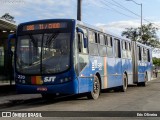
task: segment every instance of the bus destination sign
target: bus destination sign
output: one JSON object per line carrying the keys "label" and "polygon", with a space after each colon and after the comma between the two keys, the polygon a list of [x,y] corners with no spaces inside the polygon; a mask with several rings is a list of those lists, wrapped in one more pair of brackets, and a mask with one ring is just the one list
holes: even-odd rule
{"label": "bus destination sign", "polygon": [[47,23],[33,24],[23,26],[23,31],[30,31],[43,30],[55,29],[66,28],[67,28],[67,23],[63,22],[64,23]]}

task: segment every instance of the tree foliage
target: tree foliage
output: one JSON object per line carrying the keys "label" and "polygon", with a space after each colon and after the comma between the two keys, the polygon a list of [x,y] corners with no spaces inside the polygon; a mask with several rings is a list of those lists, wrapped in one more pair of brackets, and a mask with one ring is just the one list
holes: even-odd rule
{"label": "tree foliage", "polygon": [[141,27],[135,28],[130,27],[132,28],[126,28],[125,31],[122,32],[122,36],[125,36],[130,39],[134,41],[137,41],[150,46],[155,47],[160,47],[160,44],[159,39],[157,35],[158,28],[153,26],[153,25],[153,24],[151,23],[142,25],[142,40],[141,37]]}
{"label": "tree foliage", "polygon": [[160,58],[153,57],[152,60],[153,60],[153,64],[156,66],[160,66]]}
{"label": "tree foliage", "polygon": [[15,23],[14,19],[15,18],[8,13],[6,13],[1,17],[0,18],[3,19],[4,19],[10,22],[11,22]]}

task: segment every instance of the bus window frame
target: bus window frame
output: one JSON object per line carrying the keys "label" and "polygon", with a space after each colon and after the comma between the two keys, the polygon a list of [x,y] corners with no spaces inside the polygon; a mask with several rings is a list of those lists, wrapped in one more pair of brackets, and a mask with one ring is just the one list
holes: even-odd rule
{"label": "bus window frame", "polygon": [[[100,33],[99,36],[100,40],[99,38],[99,42],[100,42],[98,46],[99,56],[104,57],[108,56],[107,55],[107,46],[105,44],[105,37],[104,33]],[[105,46],[105,54],[101,54],[101,49],[102,51]],[[101,44],[101,36],[103,36],[103,44]],[[103,48],[102,49],[102,47],[103,47]]]}
{"label": "bus window frame", "polygon": [[[106,44],[107,48],[106,46],[107,50],[107,57],[112,58],[114,57],[113,48],[113,36],[109,35],[106,36],[107,40],[105,41],[107,41]],[[108,53],[108,49],[112,49],[112,54],[110,56]]]}
{"label": "bus window frame", "polygon": [[147,49],[147,62],[151,62],[151,60],[150,49]]}
{"label": "bus window frame", "polygon": [[143,61],[142,58],[142,47],[139,45],[137,46],[138,50],[138,55],[137,53],[138,57],[138,61]]}
{"label": "bus window frame", "polygon": [[[100,45],[105,45],[105,35],[103,33],[99,33],[99,41]],[[103,37],[103,41],[102,39],[103,43],[101,43],[101,42],[101,37]]]}
{"label": "bus window frame", "polygon": [[122,58],[124,59],[128,59],[128,48],[127,41],[126,40],[122,40],[121,45],[122,43]]}
{"label": "bus window frame", "polygon": [[[88,52],[90,56],[99,56],[100,54],[99,54],[99,43],[95,42],[98,41],[98,32],[94,30],[91,29],[88,29],[88,36],[90,35],[91,32],[94,38],[94,41],[87,40],[89,41],[89,44],[88,44]],[[92,45],[96,45],[96,48],[97,48],[97,54],[92,54],[92,52],[89,52],[93,50],[90,50],[91,48],[90,46],[92,46]],[[94,34],[94,35],[93,35]],[[88,37],[89,38],[89,37]]]}
{"label": "bus window frame", "polygon": [[127,44],[127,57],[128,59],[132,59],[131,44],[132,43],[128,41]]}
{"label": "bus window frame", "polygon": [[[121,41],[120,43],[121,40],[117,38],[114,38],[114,44],[115,42],[114,46],[115,44],[114,48],[115,54],[114,52],[115,58],[120,58],[121,59],[122,58],[121,51]],[[118,46],[117,47],[117,45],[118,45]]]}
{"label": "bus window frame", "polygon": [[[82,33],[78,32],[76,32],[77,40],[78,53],[81,54],[88,55],[89,54],[88,45],[87,48],[84,47],[84,37]],[[81,53],[79,50],[79,45],[80,41],[79,43],[79,37],[78,37],[80,34],[81,38],[80,36],[81,44]],[[86,50],[86,52],[84,52],[84,50],[85,48]],[[84,28],[82,28],[80,29],[84,30]],[[85,37],[87,37],[86,35]],[[87,31],[87,30],[86,29],[86,31]],[[83,31],[83,32],[84,32],[85,31]],[[88,40],[88,39],[87,38],[87,40]]]}

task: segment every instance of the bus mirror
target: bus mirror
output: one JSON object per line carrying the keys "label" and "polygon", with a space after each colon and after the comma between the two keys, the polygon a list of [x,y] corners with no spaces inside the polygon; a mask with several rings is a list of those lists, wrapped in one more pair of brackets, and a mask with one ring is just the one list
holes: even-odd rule
{"label": "bus mirror", "polygon": [[83,29],[81,29],[77,27],[76,29],[78,34],[78,32],[79,32],[83,34],[84,34],[82,30]]}
{"label": "bus mirror", "polygon": [[84,48],[87,48],[88,44],[87,46],[88,42],[87,44],[87,38],[84,38]]}
{"label": "bus mirror", "polygon": [[8,37],[7,44],[7,48],[10,55],[11,52],[11,41],[12,39],[16,39],[16,34],[9,34]]}
{"label": "bus mirror", "polygon": [[9,34],[8,39],[10,40],[11,39],[15,39],[16,38],[16,34]]}

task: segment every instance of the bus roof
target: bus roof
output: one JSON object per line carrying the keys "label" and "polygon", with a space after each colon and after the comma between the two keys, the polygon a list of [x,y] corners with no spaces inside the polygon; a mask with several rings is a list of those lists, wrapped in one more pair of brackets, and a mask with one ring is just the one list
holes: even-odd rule
{"label": "bus roof", "polygon": [[[82,26],[87,27],[91,29],[93,29],[106,34],[114,37],[118,39],[125,40],[132,42],[132,40],[128,39],[128,38],[117,35],[109,31],[96,27],[88,24],[81,21],[76,20],[77,24],[81,25]],[[147,48],[151,48],[151,47],[143,44],[139,42],[135,42],[139,45]]]}
{"label": "bus roof", "polygon": [[125,37],[120,36],[111,32],[107,30],[105,30],[101,28],[90,25],[81,21],[76,20],[77,24],[78,24],[82,26],[87,27],[91,29],[93,29],[106,34],[114,37],[117,38],[124,40],[131,41],[131,40]]}
{"label": "bus roof", "polygon": [[[101,28],[96,27],[92,25],[90,25],[81,21],[80,21],[73,19],[46,19],[42,20],[39,20],[27,22],[19,24],[18,26],[29,24],[33,24],[34,23],[35,24],[41,22],[57,21],[58,21],[62,22],[61,21],[63,22],[64,21],[72,22],[70,21],[74,22],[79,25],[85,27],[96,30],[97,31],[101,32],[108,35],[112,36],[118,39],[129,41],[131,42],[131,40],[125,37],[120,36],[113,33],[107,30],[105,30]],[[152,47],[150,47],[138,42],[136,42],[137,44],[144,47],[150,48]]]}

